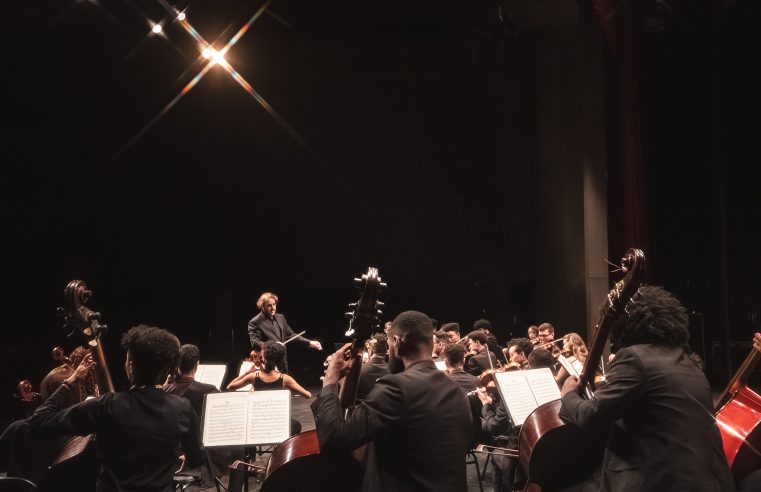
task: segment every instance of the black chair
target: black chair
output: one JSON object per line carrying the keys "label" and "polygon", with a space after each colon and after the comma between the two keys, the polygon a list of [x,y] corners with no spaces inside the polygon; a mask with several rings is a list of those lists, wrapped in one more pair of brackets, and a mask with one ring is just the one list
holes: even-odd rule
{"label": "black chair", "polygon": [[30,481],[19,477],[0,477],[0,492],[35,492],[37,489],[36,485]]}

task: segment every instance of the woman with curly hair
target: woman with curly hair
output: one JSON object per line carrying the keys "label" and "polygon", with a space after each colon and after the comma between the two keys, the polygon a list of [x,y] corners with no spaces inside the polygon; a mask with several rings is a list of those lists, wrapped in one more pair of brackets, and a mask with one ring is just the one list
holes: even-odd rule
{"label": "woman with curly hair", "polygon": [[285,353],[285,349],[280,343],[273,341],[263,343],[262,352],[263,366],[261,370],[257,370],[253,366],[251,371],[236,378],[228,384],[227,389],[238,389],[250,384],[252,385],[252,391],[258,390],[277,389],[288,389],[307,398],[311,398],[311,393],[296,382],[296,380],[290,376],[279,371],[278,369],[282,364]]}

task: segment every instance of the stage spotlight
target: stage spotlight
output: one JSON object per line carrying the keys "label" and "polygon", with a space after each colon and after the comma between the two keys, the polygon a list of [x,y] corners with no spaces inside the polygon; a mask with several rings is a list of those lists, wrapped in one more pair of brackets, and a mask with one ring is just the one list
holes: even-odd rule
{"label": "stage spotlight", "polygon": [[154,24],[154,26],[152,28],[152,32],[155,34],[159,34],[162,32],[162,28],[161,24]]}
{"label": "stage spotlight", "polygon": [[180,21],[184,21],[186,18],[186,16],[184,12],[180,12],[177,17],[177,20]]}

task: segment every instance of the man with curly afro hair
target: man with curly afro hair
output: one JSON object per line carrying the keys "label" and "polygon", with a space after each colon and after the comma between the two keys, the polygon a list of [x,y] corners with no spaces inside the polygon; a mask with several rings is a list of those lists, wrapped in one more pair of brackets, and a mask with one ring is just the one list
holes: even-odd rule
{"label": "man with curly afro hair", "polygon": [[706,378],[685,353],[689,336],[687,311],[673,295],[661,287],[641,286],[626,305],[624,311],[612,328],[611,339],[618,349],[606,375],[606,383],[599,385],[593,399],[583,399],[577,392],[579,382],[576,377],[569,377],[563,386],[560,416],[566,421],[581,428],[589,435],[602,435],[606,440],[602,464],[595,477],[582,485],[586,491],[593,480],[600,481],[594,489],[602,491],[734,491],[734,482],[725,457],[719,432],[713,416],[712,393]]}

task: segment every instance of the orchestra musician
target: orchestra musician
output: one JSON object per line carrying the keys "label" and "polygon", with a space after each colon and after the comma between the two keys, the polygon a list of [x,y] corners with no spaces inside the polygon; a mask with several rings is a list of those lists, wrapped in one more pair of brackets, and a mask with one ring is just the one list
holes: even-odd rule
{"label": "orchestra musician", "polygon": [[94,435],[101,466],[97,487],[97,491],[139,490],[149,492],[170,490],[176,461],[183,452],[190,467],[200,466],[202,462],[198,418],[189,400],[165,392],[156,386],[164,382],[176,363],[180,343],[174,335],[160,328],[139,325],[130,329],[122,338],[122,346],[127,350],[125,368],[131,386],[129,390],[105,394],[64,409],[73,387],[86,378],[94,364],[89,354],[72,374],[30,418],[31,431],[43,435]]}
{"label": "orchestra musician", "polygon": [[453,323],[447,323],[442,326],[440,331],[448,332],[449,336],[450,343],[458,343],[461,339],[460,327],[458,323],[451,322]]}
{"label": "orchestra musician", "polygon": [[[262,343],[268,341],[275,341],[284,345],[291,339],[296,343],[304,345],[316,350],[322,350],[321,342],[314,340],[309,340],[302,336],[298,336],[289,325],[284,315],[277,313],[278,296],[269,292],[264,292],[258,299],[256,304],[261,312],[248,322],[248,333],[252,346],[257,342]],[[281,366],[282,372],[288,372],[287,350]]]}
{"label": "orchestra musician", "polygon": [[190,344],[185,344],[180,347],[179,352],[179,360],[175,375],[165,384],[163,388],[166,392],[187,398],[190,401],[200,420],[203,410],[204,395],[219,392],[217,388],[213,385],[200,382],[195,380],[195,376],[198,366],[200,358],[200,351],[197,346]]}
{"label": "orchestra musician", "polygon": [[583,429],[608,434],[601,468],[579,488],[598,482],[596,490],[607,491],[651,490],[664,491],[734,491],[733,477],[728,467],[717,425],[714,420],[711,389],[704,375],[685,355],[683,348],[689,340],[687,311],[674,296],[661,287],[641,286],[625,307],[624,313],[611,329],[611,341],[619,348],[608,370],[606,384],[599,386],[592,399],[584,399],[577,393],[578,377],[568,377],[563,385],[560,415],[564,420]]}
{"label": "orchestra musician", "polygon": [[516,338],[509,341],[506,348],[507,352],[508,363],[516,365],[522,369],[528,368],[528,357],[535,347],[530,340],[526,338]]}
{"label": "orchestra musician", "polygon": [[389,373],[389,368],[386,360],[388,353],[388,346],[387,335],[384,333],[375,333],[372,338],[375,342],[372,346],[369,359],[362,365],[358,382],[356,399],[361,400],[365,399],[375,384],[378,379]]}
{"label": "orchestra musician", "polygon": [[528,339],[530,340],[533,345],[537,345],[540,341],[538,337],[538,328],[536,325],[532,325],[528,327],[527,332]]}
{"label": "orchestra musician", "polygon": [[389,366],[392,374],[380,378],[366,399],[356,406],[346,420],[337,395],[338,381],[350,369],[345,354],[351,344],[346,344],[332,356],[323,381],[323,389],[312,405],[321,452],[349,452],[369,442],[362,491],[412,491],[461,492],[467,489],[465,458],[472,436],[472,422],[470,408],[458,385],[437,369],[431,358],[433,329],[430,319],[423,313],[408,310],[395,318],[389,331]]}
{"label": "orchestra musician", "polygon": [[498,366],[499,363],[494,353],[489,350],[487,344],[487,338],[486,334],[479,330],[471,332],[467,335],[468,343],[468,348],[471,355],[467,360],[464,367],[465,371],[475,376],[479,376],[484,371]]}
{"label": "orchestra musician", "polygon": [[[561,351],[567,362],[577,368],[577,372],[581,372],[581,369],[587,358],[588,354],[588,349],[582,338],[576,333],[569,333],[563,337],[563,347]],[[557,382],[562,384],[569,375],[565,367],[560,364],[556,377]]]}
{"label": "orchestra musician", "polygon": [[467,394],[477,389],[480,385],[480,379],[477,377],[464,371],[463,369],[465,350],[463,346],[459,344],[451,344],[444,348],[443,356],[447,370],[447,375],[458,384],[465,394]]}
{"label": "orchestra musician", "polygon": [[496,337],[493,333],[493,327],[491,321],[484,319],[480,319],[475,321],[473,326],[473,330],[479,330],[486,334],[487,338],[487,344],[490,352],[492,352],[499,361],[500,364],[506,363],[506,359],[501,346],[500,346]]}

